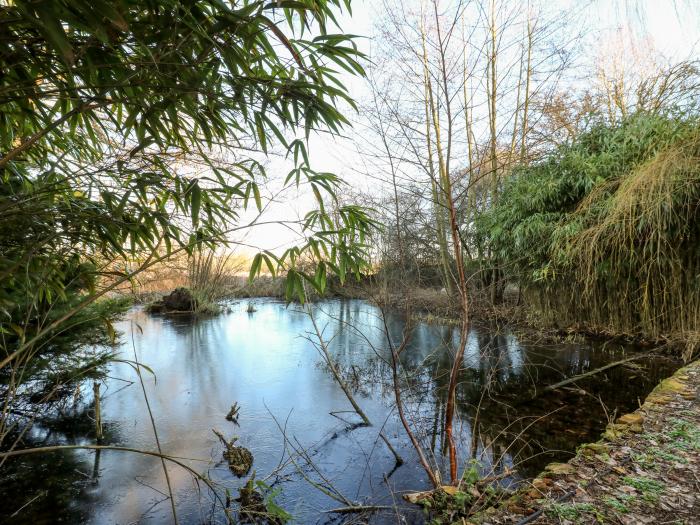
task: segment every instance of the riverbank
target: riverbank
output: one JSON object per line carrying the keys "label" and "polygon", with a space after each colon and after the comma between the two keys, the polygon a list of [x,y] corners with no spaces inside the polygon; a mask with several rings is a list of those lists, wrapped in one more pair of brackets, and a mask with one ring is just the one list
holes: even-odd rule
{"label": "riverbank", "polygon": [[611,423],[600,441],[579,447],[577,455],[567,463],[549,464],[543,473],[497,508],[492,508],[464,522],[478,525],[589,523],[609,523],[625,525],[652,523],[695,524],[700,523],[700,417],[700,359],[683,368],[657,386],[637,411],[624,415]]}
{"label": "riverbank", "polygon": [[[691,330],[681,333],[667,334],[652,338],[641,333],[621,332],[613,326],[593,326],[582,323],[561,323],[555,318],[548,318],[545,314],[522,300],[516,289],[504,294],[503,301],[495,306],[488,298],[478,294],[470,297],[469,310],[470,322],[506,327],[522,339],[532,342],[581,343],[589,339],[595,339],[667,351],[687,362],[691,361],[700,351],[700,332]],[[461,322],[460,318],[461,312],[458,301],[443,290],[432,288],[416,288],[406,292],[371,293],[369,286],[354,286],[350,284],[349,289],[352,296],[370,300],[380,306],[406,312],[416,321],[445,325],[457,325]]]}
{"label": "riverbank", "polygon": [[[700,332],[693,331],[650,338],[638,333],[617,332],[613,326],[591,326],[583,324],[562,324],[553,319],[548,319],[539,311],[521,300],[517,290],[508,289],[503,302],[497,305],[490,304],[489,299],[478,294],[470,298],[469,313],[471,322],[497,328],[506,327],[523,340],[534,343],[584,343],[588,338],[663,350],[688,362],[700,352]],[[369,277],[359,281],[349,280],[342,284],[330,279],[324,298],[355,299],[364,299],[384,308],[407,313],[414,321],[440,325],[459,325],[461,312],[458,301],[440,288],[416,287],[401,291],[389,291]],[[262,276],[251,282],[242,277],[237,278],[221,290],[221,296],[226,299],[275,298],[285,300],[285,278]],[[147,304],[161,299],[168,291],[129,294],[136,303]],[[309,300],[313,302],[321,298],[309,289]]]}

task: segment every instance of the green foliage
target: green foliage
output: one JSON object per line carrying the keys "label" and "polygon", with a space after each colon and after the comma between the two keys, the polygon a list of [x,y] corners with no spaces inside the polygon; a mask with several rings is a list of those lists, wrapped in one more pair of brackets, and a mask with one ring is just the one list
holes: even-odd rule
{"label": "green foliage", "polygon": [[[31,401],[53,401],[76,384],[88,378],[98,378],[105,371],[105,366],[112,356],[112,348],[118,338],[113,325],[131,304],[127,298],[103,299],[77,311],[70,320],[59,327],[45,332],[29,357],[21,361],[22,381],[18,383],[12,375],[0,374],[0,392],[4,393],[16,389],[15,405]],[[50,303],[45,301],[30,308],[18,299],[15,305],[18,311],[31,312],[32,316],[24,319],[22,327],[13,332],[3,327],[3,344],[10,348],[15,347],[41,329],[64,315],[82,301],[86,292],[80,286],[72,285],[66,290],[66,300]],[[22,388],[27,384],[31,388]]]}
{"label": "green foliage", "polygon": [[507,182],[497,205],[478,220],[479,235],[489,243],[495,255],[527,290],[532,301],[551,317],[558,317],[561,323],[583,322],[598,328],[637,333],[654,337],[662,334],[697,331],[700,308],[697,295],[698,262],[700,183],[700,123],[696,116],[648,114],[639,113],[614,126],[599,124],[570,144],[564,145],[541,162],[518,170]]}
{"label": "green foliage", "polygon": [[[361,265],[363,247],[356,245],[358,231],[367,227],[367,217],[357,208],[345,207],[335,220],[323,211],[323,196],[332,198],[340,182],[334,175],[311,170],[304,140],[287,138],[301,127],[307,137],[312,129],[326,128],[336,132],[348,121],[335,106],[342,100],[353,106],[331,64],[359,74],[363,73],[351,36],[326,33],[326,25],[334,20],[333,10],[349,2],[317,0],[303,3],[253,1],[234,6],[212,0],[193,4],[172,0],[152,2],[15,2],[1,8],[0,21],[5,27],[6,50],[0,57],[4,74],[0,83],[0,147],[2,151],[4,225],[15,231],[20,225],[11,222],[20,213],[46,217],[45,229],[36,241],[49,252],[69,242],[79,251],[108,257],[133,255],[141,250],[190,248],[199,241],[223,241],[225,231],[235,225],[240,208],[262,207],[258,182],[265,170],[255,158],[237,153],[233,162],[212,158],[214,149],[267,149],[273,138],[294,154],[295,164],[287,182],[310,184],[322,208],[308,217],[305,226],[313,240],[298,249],[300,253],[339,243],[339,262],[348,251],[350,265]],[[178,167],[175,161],[194,157],[206,167],[205,174],[195,178]],[[61,278],[44,278],[35,284],[54,294],[61,287]],[[0,270],[16,274],[14,263],[27,253],[18,247]],[[41,253],[31,252],[28,264],[43,265]],[[294,265],[295,251],[274,263]],[[320,33],[313,38],[302,38],[313,30]],[[190,217],[190,224],[178,219],[184,214]],[[313,236],[316,225],[323,231]]]}
{"label": "green foliage", "polygon": [[622,480],[624,484],[632,487],[641,492],[643,499],[651,503],[657,503],[659,496],[664,490],[664,484],[650,478],[640,477],[624,476]]}
{"label": "green foliage", "polygon": [[469,468],[465,468],[462,475],[461,483],[468,485],[477,483],[481,477],[479,470],[480,464],[478,461],[472,459],[469,462]]}
{"label": "green foliage", "polygon": [[597,514],[597,509],[592,504],[586,503],[555,503],[553,502],[548,505],[546,509],[546,513],[557,518],[578,522],[582,519],[584,514],[589,513]]}
{"label": "green foliage", "polygon": [[256,485],[265,495],[264,503],[267,515],[272,523],[284,524],[292,519],[292,515],[285,510],[276,503],[276,499],[281,492],[281,489],[273,489],[266,483],[260,480],[256,480]]}
{"label": "green foliage", "polygon": [[[163,0],[106,2],[102,0],[20,0],[1,4],[0,13],[3,38],[0,47],[0,285],[0,332],[13,335],[2,340],[0,373],[8,374],[13,361],[51,346],[53,334],[66,334],[77,316],[114,285],[128,281],[150,264],[183,250],[191,255],[196,248],[227,242],[229,233],[248,227],[240,219],[242,210],[264,208],[260,185],[266,174],[260,159],[274,147],[283,148],[295,162],[286,182],[292,186],[309,185],[319,205],[302,224],[307,241],[279,256],[266,252],[259,257],[272,272],[286,270],[292,274],[289,296],[303,297],[302,279],[323,290],[328,270],[344,276],[363,267],[366,252],[365,237],[372,224],[362,208],[338,205],[336,195],[342,181],[332,174],[315,172],[310,166],[307,141],[312,130],[339,131],[348,121],[340,106],[355,107],[338,77],[338,70],[364,74],[352,35],[329,32],[337,12],[351,9],[349,0],[268,1],[254,0],[240,2]],[[313,273],[295,268],[300,260],[316,262]],[[73,331],[71,337],[88,345],[92,339]]]}
{"label": "green foliage", "polygon": [[629,508],[625,504],[614,497],[608,496],[603,499],[606,505],[610,506],[614,511],[625,514],[629,512]]}
{"label": "green foliage", "polygon": [[669,437],[673,440],[675,447],[687,450],[700,450],[700,428],[687,420],[677,419],[673,421],[673,426],[668,432]]}
{"label": "green foliage", "polygon": [[[431,525],[436,525],[460,522],[474,514],[474,507],[475,503],[479,508],[486,508],[496,505],[505,495],[504,491],[495,485],[483,486],[471,488],[482,493],[481,497],[476,497],[473,492],[465,490],[456,490],[447,492],[441,489],[435,490],[417,502],[429,517]],[[478,473],[469,475],[475,482],[479,479]],[[460,487],[466,489],[468,484],[462,479]]]}

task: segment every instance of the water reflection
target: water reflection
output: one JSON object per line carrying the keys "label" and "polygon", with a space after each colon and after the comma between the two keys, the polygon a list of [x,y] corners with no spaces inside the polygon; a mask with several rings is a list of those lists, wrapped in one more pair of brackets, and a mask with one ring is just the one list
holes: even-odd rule
{"label": "water reflection", "polygon": [[[143,374],[163,449],[235,492],[243,481],[236,479],[221,460],[221,447],[210,429],[217,428],[229,437],[235,435],[255,455],[255,474],[282,490],[278,500],[301,523],[325,522],[329,517],[321,512],[338,504],[303,480],[316,474],[310,468],[301,473],[289,463],[281,462],[286,447],[279,426],[283,426],[289,440],[308,450],[311,460],[333,486],[352,500],[392,505],[396,492],[427,488],[427,480],[395,414],[385,326],[378,310],[363,301],[328,301],[314,306],[317,320],[342,373],[374,426],[369,428],[347,427],[358,418],[346,412],[350,406],[308,338],[312,329],[309,317],[298,308],[260,299],[253,314],[245,312],[245,303],[233,303],[231,312],[212,319],[160,318],[135,309],[122,324],[124,357],[146,363],[156,375]],[[675,363],[662,360],[645,362],[645,373],[620,367],[574,388],[519,405],[535,385],[549,384],[620,358],[626,350],[619,347],[595,348],[589,345],[523,345],[510,333],[474,327],[469,334],[458,390],[457,436],[462,465],[475,459],[483,472],[498,472],[515,467],[521,476],[534,474],[553,458],[564,459],[581,442],[597,438],[605,423],[604,409],[629,411]],[[5,468],[1,496],[14,503],[0,509],[0,518],[9,523],[52,523],[58,518],[68,523],[169,523],[171,518],[160,461],[153,457],[113,452],[77,451],[14,461]],[[445,470],[444,407],[452,352],[459,336],[452,327],[417,325],[402,356],[405,407],[433,461]],[[102,408],[110,444],[154,450],[153,434],[142,393],[137,384],[125,388],[124,380],[136,380],[133,369],[126,363],[114,363],[108,375]],[[214,509],[212,496],[196,484],[185,470],[169,468],[182,524],[223,522],[222,513]],[[89,417],[85,426],[53,422],[37,425],[31,437],[37,443],[91,443]],[[380,426],[406,461],[386,482],[384,476],[394,468],[393,456],[376,438]],[[394,344],[402,339],[404,321],[400,315],[389,314],[386,327]],[[234,400],[241,406],[240,427],[223,419]],[[8,515],[38,495],[19,517]],[[423,516],[417,512],[406,519],[421,522]]]}

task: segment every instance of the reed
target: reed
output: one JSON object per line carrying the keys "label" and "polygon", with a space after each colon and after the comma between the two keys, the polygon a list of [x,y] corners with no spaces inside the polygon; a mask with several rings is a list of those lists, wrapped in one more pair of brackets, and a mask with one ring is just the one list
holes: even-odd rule
{"label": "reed", "polygon": [[235,263],[236,260],[231,252],[219,255],[212,249],[203,247],[194,251],[187,261],[187,280],[189,288],[197,300],[197,313],[215,313],[219,311],[218,303],[230,294],[233,286],[235,273],[238,268]]}

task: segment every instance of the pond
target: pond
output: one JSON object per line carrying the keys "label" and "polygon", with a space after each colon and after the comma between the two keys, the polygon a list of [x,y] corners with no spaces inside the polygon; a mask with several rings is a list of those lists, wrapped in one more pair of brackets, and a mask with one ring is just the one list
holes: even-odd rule
{"label": "pond", "polygon": [[[156,317],[135,307],[118,327],[123,334],[119,357],[148,365],[142,375],[162,450],[228,490],[234,499],[245,480],[235,477],[222,457],[223,446],[212,429],[248,448],[253,453],[255,476],[275,491],[275,501],[299,523],[338,523],[348,518],[326,512],[343,505],[315,486],[336,491],[352,502],[399,508],[373,514],[372,523],[396,523],[398,511],[404,515],[406,523],[423,523],[421,511],[402,502],[401,492],[427,489],[429,484],[396,414],[386,332],[398,343],[405,323],[399,314],[387,314],[385,327],[379,308],[360,300],[328,300],[313,305],[316,321],[346,381],[373,425],[357,428],[359,420],[317,350],[311,320],[300,306],[262,299],[253,301],[256,312],[247,313],[247,302],[232,302],[228,312],[214,318]],[[495,328],[476,327],[471,330],[459,384],[456,432],[461,466],[473,464],[483,475],[513,471],[500,481],[506,485],[535,474],[552,460],[566,460],[580,443],[597,440],[609,417],[635,409],[655,384],[679,365],[663,357],[639,361],[637,366],[618,366],[589,380],[527,402],[533,387],[547,385],[630,355],[635,350],[612,344],[522,344],[514,334]],[[12,459],[5,464],[0,492],[0,520],[9,523],[87,523],[91,524],[172,523],[172,515],[160,458],[118,451],[73,450]],[[431,460],[446,472],[442,422],[451,351],[459,336],[455,327],[417,324],[402,355],[402,385],[406,410]],[[152,425],[142,390],[132,365],[115,361],[102,385],[105,443],[143,450],[156,450]],[[172,464],[167,466],[181,524],[223,523],[226,519],[209,490],[184,469]],[[27,438],[33,445],[94,443],[89,400],[49,422],[37,422]],[[378,437],[380,428],[406,462],[397,468],[391,452]],[[237,424],[224,418],[235,401],[241,407]]]}

